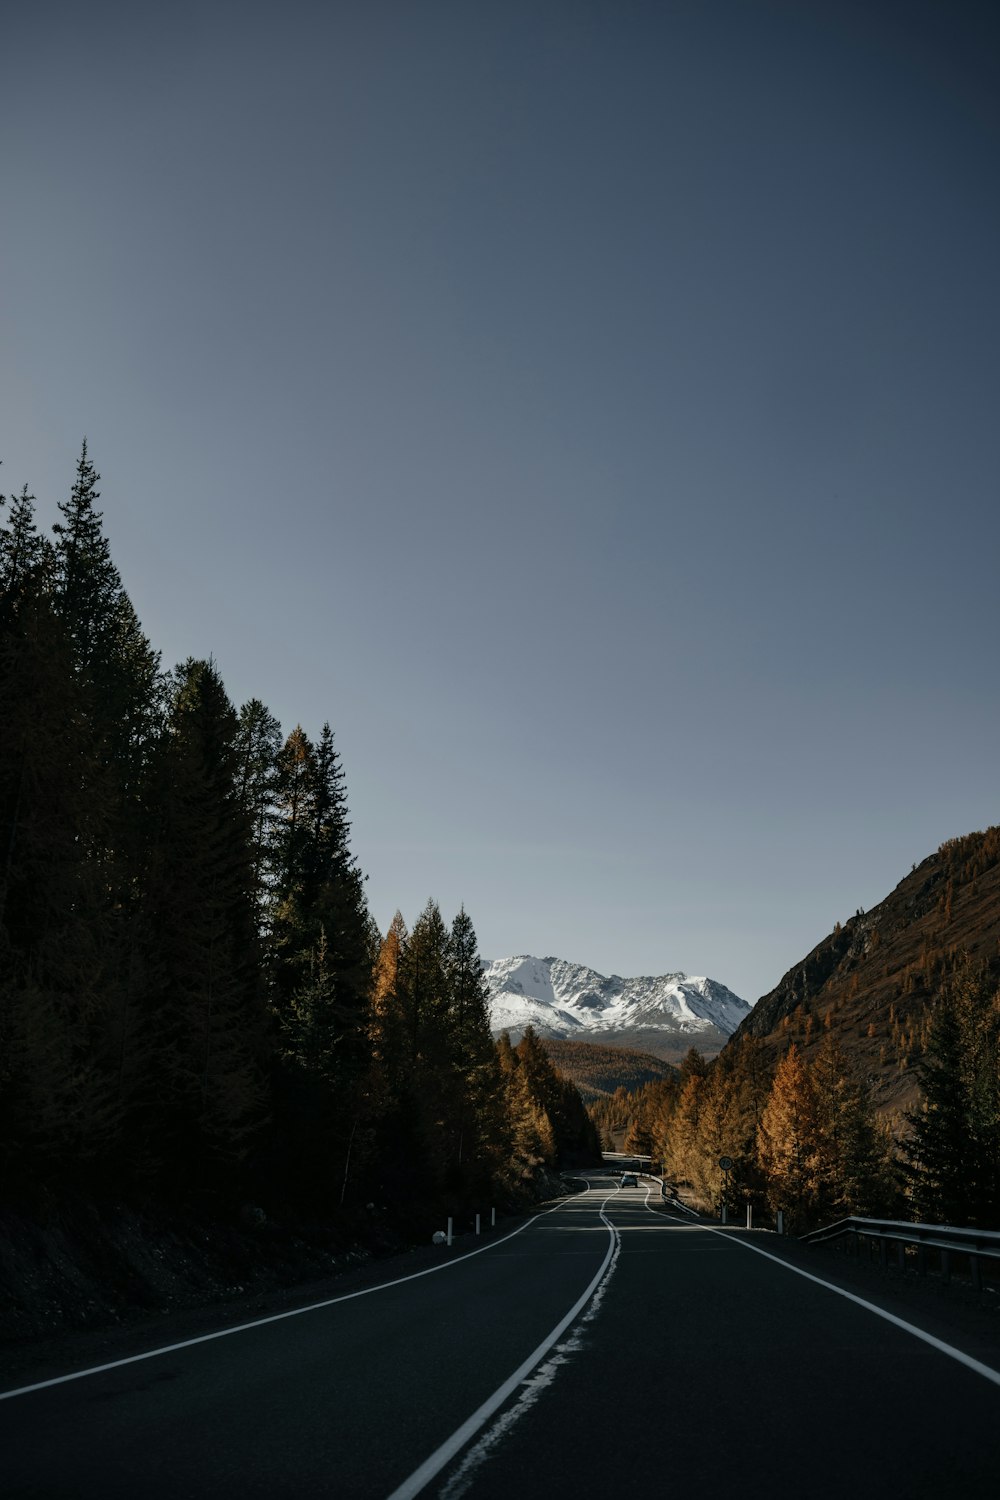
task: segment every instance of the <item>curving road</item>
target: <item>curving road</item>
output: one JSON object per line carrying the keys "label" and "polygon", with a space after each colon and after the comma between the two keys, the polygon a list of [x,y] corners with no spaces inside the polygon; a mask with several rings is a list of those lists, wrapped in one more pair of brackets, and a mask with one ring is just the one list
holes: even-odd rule
{"label": "curving road", "polygon": [[666,1213],[645,1184],[626,1189],[596,1173],[586,1190],[470,1253],[456,1248],[414,1273],[404,1259],[373,1283],[311,1307],[0,1395],[0,1493],[5,1497],[292,1497],[399,1500],[416,1494],[528,1500],[654,1485],[659,1493],[696,1485],[700,1494],[791,1494],[996,1499],[1000,1454],[1000,1313],[955,1319],[946,1302],[904,1312],[877,1277],[859,1291],[833,1259],[765,1234],[715,1228]]}

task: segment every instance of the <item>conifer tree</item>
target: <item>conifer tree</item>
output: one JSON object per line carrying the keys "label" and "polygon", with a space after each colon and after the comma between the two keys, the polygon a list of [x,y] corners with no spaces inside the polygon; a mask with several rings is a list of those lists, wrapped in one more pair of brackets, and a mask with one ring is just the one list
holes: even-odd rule
{"label": "conifer tree", "polygon": [[497,1043],[498,1061],[503,1082],[510,1142],[509,1164],[505,1176],[509,1187],[520,1189],[533,1184],[542,1168],[555,1160],[555,1139],[549,1119],[532,1095],[521,1056],[512,1046],[507,1032],[503,1032]]}
{"label": "conifer tree", "polygon": [[0,1039],[2,1043],[0,1133],[10,1161],[91,1159],[111,1149],[120,1123],[114,1100],[107,1040],[116,966],[107,886],[105,829],[113,812],[88,728],[84,697],[65,625],[56,607],[51,548],[37,536],[32,499],[26,489],[12,507],[9,524],[0,525],[0,804]]}
{"label": "conifer tree", "polygon": [[276,809],[274,824],[274,878],[270,927],[272,974],[276,1002],[280,1009],[287,1009],[295,989],[302,981],[308,968],[308,954],[315,940],[306,912],[306,886],[316,778],[315,750],[303,728],[298,724],[286,740],[278,755],[275,787]]}
{"label": "conifer tree", "polygon": [[601,1145],[600,1136],[587,1110],[578,1088],[570,1078],[560,1075],[559,1134],[558,1142],[561,1161],[567,1165],[590,1165],[601,1160]]}
{"label": "conifer tree", "polygon": [[640,1156],[651,1156],[653,1152],[652,1135],[643,1099],[641,1096],[634,1112],[625,1137],[623,1148],[625,1152]]}
{"label": "conifer tree", "polygon": [[464,1179],[484,1182],[499,1163],[507,1140],[503,1119],[502,1085],[495,1047],[491,1038],[488,994],[474,926],[463,905],[453,922],[447,956],[450,1015],[449,1037],[456,1088],[457,1123],[459,1135],[457,1167]]}
{"label": "conifer tree", "polygon": [[76,671],[86,685],[95,745],[99,747],[102,763],[117,783],[123,822],[134,821],[134,805],[139,799],[161,705],[159,661],[143,633],[112,557],[97,505],[99,479],[84,441],[69,501],[58,504],[63,520],[55,525],[55,597],[71,644]]}
{"label": "conifer tree", "polygon": [[372,1063],[372,1093],[376,1115],[386,1119],[394,1113],[405,1090],[408,1055],[404,1029],[406,1005],[402,978],[409,935],[402,914],[397,911],[381,944],[373,971],[370,1028]]}
{"label": "conifer tree", "polygon": [[97,505],[99,479],[84,442],[69,500],[59,504],[61,520],[53,529],[51,600],[66,642],[73,689],[62,696],[65,719],[72,714],[87,745],[85,763],[79,761],[73,778],[74,794],[86,802],[87,841],[82,851],[100,909],[92,907],[87,923],[101,953],[99,1020],[90,1027],[87,1064],[106,1054],[115,1059],[112,1070],[118,1111],[126,1115],[148,1044],[135,1009],[149,955],[149,911],[144,898],[155,819],[151,784],[153,752],[161,729],[164,700],[158,657],[144,635],[113,559]]}
{"label": "conifer tree", "polygon": [[[733,1158],[734,1166],[728,1177],[728,1185],[734,1194],[753,1201],[764,1189],[756,1152],[758,1129],[770,1090],[771,1079],[763,1044],[754,1038],[748,1037],[726,1047],[715,1060],[713,1071],[718,1074],[717,1085],[722,1097],[719,1141],[723,1153]],[[712,1162],[713,1170],[720,1173],[717,1155]]]}
{"label": "conifer tree", "polygon": [[889,1211],[894,1200],[888,1137],[878,1124],[867,1092],[851,1075],[848,1061],[832,1034],[828,1031],[809,1068],[816,1107],[816,1136],[813,1156],[815,1187],[814,1213],[820,1218],[850,1213],[875,1214]]}
{"label": "conifer tree", "polygon": [[363,879],[350,849],[344,774],[327,723],[316,747],[298,725],[278,755],[271,932],[273,994],[279,1020],[284,1071],[279,1088],[283,1131],[310,1140],[302,1162],[315,1181],[337,1161],[335,1173],[343,1197],[352,1174],[371,1150],[374,1125],[371,1100],[370,995],[373,957],[373,928],[364,897]]}
{"label": "conifer tree", "polygon": [[42,582],[44,565],[51,560],[51,550],[39,533],[35,519],[35,498],[25,485],[18,497],[0,495],[0,511],[9,506],[9,516],[0,527],[0,594],[11,602],[24,597],[29,588],[36,591]]}
{"label": "conifer tree", "polygon": [[148,1020],[157,1037],[157,1065],[143,1113],[148,1157],[186,1172],[243,1155],[266,1113],[266,1025],[255,917],[250,825],[238,791],[238,721],[213,663],[190,659],[176,672],[167,735],[161,754],[157,791],[161,815],[155,862],[150,877],[150,902],[156,915],[157,953],[147,998]]}
{"label": "conifer tree", "polygon": [[450,956],[450,937],[436,902],[429,900],[413,927],[406,949],[402,977],[402,992],[405,998],[404,1031],[408,1052],[416,1146],[428,1180],[440,1188],[448,1182],[458,1160],[461,1125],[459,1101],[460,1086],[454,1070],[450,1031],[451,1018],[449,970]]}
{"label": "conifer tree", "polygon": [[370,923],[361,874],[351,852],[344,776],[329,724],[324,724],[319,744],[315,747],[299,725],[289,736],[277,759],[272,945],[276,999],[279,1007],[287,1006],[298,985],[305,982],[322,933],[331,974],[336,978],[342,1008],[354,1007],[354,1026],[343,1042],[356,1065],[367,1025],[366,1009],[372,961]]}
{"label": "conifer tree", "polygon": [[591,1160],[598,1151],[597,1137],[591,1128],[575,1084],[558,1074],[533,1027],[528,1025],[516,1049],[526,1090],[539,1121],[539,1132],[544,1148],[544,1161],[553,1168],[560,1159]]}
{"label": "conifer tree", "polygon": [[975,995],[967,1011],[967,1064],[969,1080],[970,1134],[975,1144],[975,1167],[973,1185],[973,1215],[977,1226],[1000,1230],[1000,991],[987,972],[981,971],[973,980]]}
{"label": "conifer tree", "polygon": [[967,960],[955,970],[934,1007],[919,1072],[923,1095],[919,1108],[906,1117],[912,1133],[902,1144],[903,1172],[916,1216],[930,1221],[1000,1227],[1000,995],[988,967]]}
{"label": "conifer tree", "polygon": [[449,972],[450,954],[449,935],[437,903],[430,899],[414,925],[407,948],[404,976],[407,1005],[406,1030],[412,1059],[423,1058],[431,1067],[445,1053],[449,1010]]}
{"label": "conifer tree", "polygon": [[758,1133],[758,1149],[761,1165],[767,1176],[769,1197],[773,1208],[783,1208],[789,1215],[789,1222],[806,1223],[810,1221],[817,1198],[817,1179],[816,1172],[819,1128],[816,1095],[809,1073],[796,1045],[792,1044],[777,1068],[768,1101],[762,1115]]}
{"label": "conifer tree", "polygon": [[680,1090],[675,1109],[671,1113],[666,1130],[659,1142],[660,1153],[666,1174],[677,1183],[696,1184],[699,1178],[700,1156],[698,1130],[704,1083],[704,1074],[697,1071],[690,1071],[685,1082],[679,1084]]}
{"label": "conifer tree", "polygon": [[237,791],[248,818],[251,834],[252,866],[258,925],[264,928],[273,861],[273,836],[278,773],[278,755],[281,748],[280,723],[256,697],[244,704],[239,713]]}

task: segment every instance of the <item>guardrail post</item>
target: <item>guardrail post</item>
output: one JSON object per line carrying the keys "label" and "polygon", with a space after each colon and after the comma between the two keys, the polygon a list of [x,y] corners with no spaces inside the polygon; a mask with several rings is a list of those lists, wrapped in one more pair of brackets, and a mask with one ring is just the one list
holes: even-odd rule
{"label": "guardrail post", "polygon": [[447,1233],[446,1242],[449,1247],[453,1245],[453,1218],[448,1216],[447,1225]]}
{"label": "guardrail post", "polygon": [[947,1284],[950,1280],[950,1255],[948,1249],[942,1249],[940,1253],[940,1263],[941,1279],[943,1283]]}
{"label": "guardrail post", "polygon": [[970,1252],[969,1258],[971,1279],[975,1291],[979,1294],[982,1290],[982,1283],[981,1266],[979,1256],[974,1252]]}
{"label": "guardrail post", "polygon": [[927,1267],[926,1245],[922,1242],[918,1242],[916,1249],[916,1265],[918,1274],[922,1276],[926,1275]]}
{"label": "guardrail post", "polygon": [[880,1236],[879,1241],[880,1266],[885,1271],[888,1267],[888,1242],[884,1236]]}

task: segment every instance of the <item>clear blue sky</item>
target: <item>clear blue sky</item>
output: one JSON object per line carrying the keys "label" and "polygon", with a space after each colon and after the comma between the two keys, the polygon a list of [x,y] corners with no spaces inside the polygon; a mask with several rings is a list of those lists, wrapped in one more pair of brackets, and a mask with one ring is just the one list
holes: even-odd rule
{"label": "clear blue sky", "polygon": [[213,653],[235,702],[259,695],[288,728],[332,722],[346,769],[357,851],[379,925],[436,897],[449,917],[464,900],[487,956],[554,953],[611,972],[706,972],[753,1001],[835,923],[876,900],[944,838],[997,822],[1000,298],[1000,21],[996,5],[632,0],[64,5],[41,0],[6,11],[0,59],[0,448],[4,490],[31,483],[48,524],[88,435],[115,557],[147,631],[167,662]]}

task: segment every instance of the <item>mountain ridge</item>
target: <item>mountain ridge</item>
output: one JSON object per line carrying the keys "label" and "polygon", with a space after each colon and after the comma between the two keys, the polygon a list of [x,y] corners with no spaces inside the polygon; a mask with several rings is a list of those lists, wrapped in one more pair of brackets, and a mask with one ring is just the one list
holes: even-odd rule
{"label": "mountain ridge", "polygon": [[950,971],[965,958],[996,968],[1000,965],[1000,826],[948,840],[915,867],[875,906],[840,922],[806,956],[790,967],[773,990],[761,997],[729,1039],[735,1047],[747,1036],[759,1040],[775,1061],[793,1040],[808,1058],[828,1029],[849,1054],[855,1071],[872,1089],[879,1109],[893,1115],[914,1106],[919,1095],[915,1067],[920,1056],[927,1017]]}
{"label": "mountain ridge", "polygon": [[543,1048],[558,1071],[573,1082],[587,1105],[601,1099],[609,1101],[619,1088],[632,1092],[648,1083],[676,1076],[676,1070],[662,1058],[628,1048],[580,1040],[565,1040],[549,1038],[542,1042]]}
{"label": "mountain ridge", "polygon": [[551,955],[541,959],[523,954],[484,962],[483,969],[490,993],[491,1027],[495,1035],[507,1030],[514,1040],[530,1024],[543,1039],[603,1042],[646,1052],[674,1062],[693,1045],[713,1056],[750,1011],[748,1003],[715,979],[674,971],[659,975],[607,976],[583,965]]}

